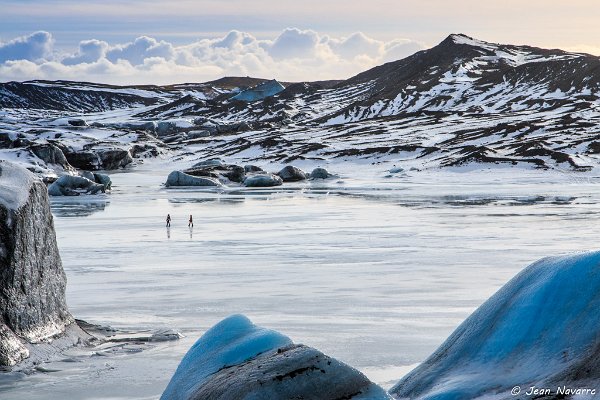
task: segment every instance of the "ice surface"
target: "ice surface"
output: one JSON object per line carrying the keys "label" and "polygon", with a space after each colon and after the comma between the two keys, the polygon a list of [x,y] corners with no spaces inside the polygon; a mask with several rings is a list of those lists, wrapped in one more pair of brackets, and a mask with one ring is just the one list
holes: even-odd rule
{"label": "ice surface", "polygon": [[[275,188],[238,188],[219,192],[202,189],[163,189],[165,178],[170,170],[189,167],[193,162],[148,162],[131,172],[112,173],[113,191],[109,197],[52,198],[58,242],[69,283],[67,289],[69,308],[77,318],[126,330],[155,330],[171,328],[186,335],[182,340],[156,344],[151,350],[111,356],[78,355],[75,362],[55,362],[43,366],[60,372],[31,375],[0,382],[0,398],[46,400],[48,392],[57,398],[99,399],[104,398],[155,399],[161,394],[185,353],[206,330],[230,314],[244,313],[257,324],[274,329],[361,370],[375,382],[389,388],[410,368],[424,360],[479,306],[526,265],[546,255],[596,249],[600,219],[599,175],[513,169],[454,170],[400,174],[384,178],[397,160],[392,154],[389,162],[371,165],[372,161],[330,162],[302,160],[296,166],[309,171],[320,165],[337,174],[339,178],[288,184]],[[170,231],[163,226],[167,212],[173,217]],[[188,214],[194,214],[195,229],[187,229]],[[258,164],[273,172],[284,165]]]}

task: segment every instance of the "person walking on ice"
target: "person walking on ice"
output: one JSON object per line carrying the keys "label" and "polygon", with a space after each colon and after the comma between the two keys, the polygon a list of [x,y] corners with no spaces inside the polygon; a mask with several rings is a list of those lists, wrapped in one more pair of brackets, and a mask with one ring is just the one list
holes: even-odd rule
{"label": "person walking on ice", "polygon": [[191,214],[190,214],[189,218],[188,227],[193,227],[193,218]]}
{"label": "person walking on ice", "polygon": [[167,213],[166,222],[166,227],[170,227],[171,218],[169,213],[168,215]]}

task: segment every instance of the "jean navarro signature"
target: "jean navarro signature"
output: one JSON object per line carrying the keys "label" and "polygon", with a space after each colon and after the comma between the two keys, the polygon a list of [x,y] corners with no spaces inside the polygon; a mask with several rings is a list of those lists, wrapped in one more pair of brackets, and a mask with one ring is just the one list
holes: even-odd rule
{"label": "jean navarro signature", "polygon": [[528,396],[547,395],[564,395],[568,396],[581,395],[589,395],[593,396],[596,395],[596,388],[575,388],[564,386],[559,386],[555,389],[551,388],[539,388],[535,386],[531,386],[523,393]]}

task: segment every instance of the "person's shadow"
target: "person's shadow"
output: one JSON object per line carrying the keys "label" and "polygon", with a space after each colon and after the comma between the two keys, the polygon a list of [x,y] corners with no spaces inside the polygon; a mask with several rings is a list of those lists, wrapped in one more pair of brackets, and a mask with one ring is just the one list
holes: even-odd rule
{"label": "person's shadow", "polygon": [[166,230],[167,232],[167,239],[170,239],[170,226],[167,226]]}
{"label": "person's shadow", "polygon": [[190,239],[193,239],[193,226],[191,226],[190,225],[189,230]]}

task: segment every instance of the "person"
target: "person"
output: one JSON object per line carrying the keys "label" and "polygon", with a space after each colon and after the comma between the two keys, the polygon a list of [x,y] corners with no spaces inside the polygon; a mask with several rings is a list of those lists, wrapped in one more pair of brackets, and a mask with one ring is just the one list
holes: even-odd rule
{"label": "person", "polygon": [[169,213],[166,218],[166,227],[170,227],[170,224],[171,218]]}
{"label": "person", "polygon": [[191,214],[190,214],[189,218],[188,227],[193,227],[193,218]]}

